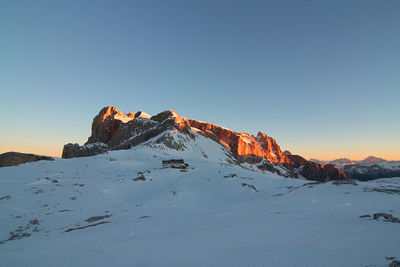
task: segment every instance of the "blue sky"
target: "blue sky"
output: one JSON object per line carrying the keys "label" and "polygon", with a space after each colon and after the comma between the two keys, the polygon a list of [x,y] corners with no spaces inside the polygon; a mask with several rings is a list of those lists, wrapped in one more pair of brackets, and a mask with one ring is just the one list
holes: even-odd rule
{"label": "blue sky", "polygon": [[275,138],[282,148],[304,156],[325,159],[344,157],[359,159],[371,155],[400,160],[400,1],[156,1],[0,1],[0,115],[0,152],[15,151],[60,155],[64,143],[72,142],[84,143],[90,134],[92,119],[103,106],[114,105],[124,112],[141,110],[153,114],[169,109],[176,110],[181,115],[222,125],[235,130],[256,134],[259,129]]}

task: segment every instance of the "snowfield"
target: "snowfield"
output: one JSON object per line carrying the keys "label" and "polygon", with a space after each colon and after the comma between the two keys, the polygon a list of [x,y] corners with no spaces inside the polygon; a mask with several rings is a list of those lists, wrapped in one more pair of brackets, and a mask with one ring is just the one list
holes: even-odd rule
{"label": "snowfield", "polygon": [[[374,220],[373,213],[390,213],[394,217],[400,217],[400,185],[388,179],[377,182],[338,183],[334,182],[320,184],[301,179],[283,178],[269,172],[263,172],[233,164],[228,154],[216,142],[204,137],[198,137],[196,143],[189,143],[184,151],[171,150],[162,145],[147,144],[128,150],[113,151],[106,154],[86,158],[62,159],[23,164],[15,167],[0,167],[0,266],[353,266],[387,266],[394,259],[400,259],[400,223],[386,221],[382,218]],[[187,170],[161,169],[161,160],[181,158],[190,165]],[[359,218],[364,215],[373,216]]]}

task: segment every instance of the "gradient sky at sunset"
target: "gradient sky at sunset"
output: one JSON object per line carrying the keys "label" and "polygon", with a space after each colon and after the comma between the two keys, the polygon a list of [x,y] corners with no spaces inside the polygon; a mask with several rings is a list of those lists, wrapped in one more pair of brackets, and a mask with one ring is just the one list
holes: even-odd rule
{"label": "gradient sky at sunset", "polygon": [[90,134],[92,119],[103,106],[114,105],[124,112],[134,112],[141,110],[153,115],[167,109],[176,110],[180,115],[222,125],[233,130],[257,134],[258,129],[275,138],[282,149],[309,158],[331,159],[342,157],[361,159],[371,155],[400,161],[400,0],[375,1],[340,1],[166,1],[34,1],[4,0],[0,4],[0,152],[17,151],[60,156],[64,144],[70,142],[84,143]]}

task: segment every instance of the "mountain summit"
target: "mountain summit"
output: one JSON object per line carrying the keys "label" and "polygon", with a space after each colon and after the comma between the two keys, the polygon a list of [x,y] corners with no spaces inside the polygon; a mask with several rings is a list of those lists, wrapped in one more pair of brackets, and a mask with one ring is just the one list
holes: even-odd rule
{"label": "mountain summit", "polygon": [[[257,136],[233,131],[224,127],[197,120],[184,118],[172,110],[164,111],[156,115],[151,116],[141,111],[126,114],[121,112],[115,107],[108,106],[101,109],[98,115],[94,117],[92,125],[92,133],[87,142],[82,146],[75,144],[66,144],[63,149],[62,158],[68,158],[90,156],[104,153],[110,150],[128,149],[140,145],[146,145],[156,147],[161,144],[168,149],[181,150],[190,149],[188,143],[195,143],[199,135],[206,137],[215,142],[229,157],[229,164],[250,164],[260,169],[274,172],[287,177],[303,177],[311,180],[326,181],[346,178],[345,174],[333,165],[327,165],[305,160],[302,156],[294,155],[287,151],[283,152],[275,139],[260,131]],[[201,149],[202,145],[196,144]]]}

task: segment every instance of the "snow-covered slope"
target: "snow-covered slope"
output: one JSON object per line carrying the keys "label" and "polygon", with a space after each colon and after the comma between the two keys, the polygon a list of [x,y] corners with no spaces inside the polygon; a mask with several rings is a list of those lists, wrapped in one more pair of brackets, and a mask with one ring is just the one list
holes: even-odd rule
{"label": "snow-covered slope", "polygon": [[[0,168],[0,266],[386,266],[390,261],[384,257],[400,257],[399,223],[359,216],[384,212],[400,218],[400,186],[395,184],[342,181],[321,184],[300,179],[283,178],[269,172],[262,172],[248,164],[243,167],[232,163],[230,156],[221,149],[219,144],[204,136],[184,141],[188,149],[180,150],[170,149],[163,144],[158,144],[153,140],[129,150],[112,151],[98,156],[29,163],[17,166]],[[185,170],[161,168],[161,159],[182,158],[190,166]],[[179,143],[187,134],[165,133]]]}

